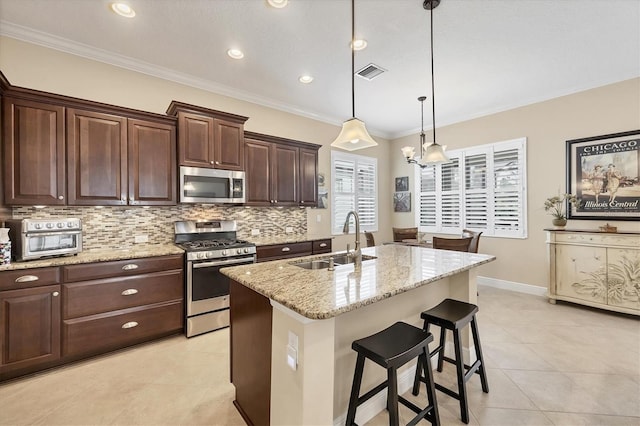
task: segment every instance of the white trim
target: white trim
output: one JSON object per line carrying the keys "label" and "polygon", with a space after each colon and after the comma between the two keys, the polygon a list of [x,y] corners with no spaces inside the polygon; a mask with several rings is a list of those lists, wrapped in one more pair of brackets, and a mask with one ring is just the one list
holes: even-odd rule
{"label": "white trim", "polygon": [[540,296],[547,297],[547,287],[542,287],[533,285],[510,281],[487,277],[477,276],[477,284],[507,290]]}

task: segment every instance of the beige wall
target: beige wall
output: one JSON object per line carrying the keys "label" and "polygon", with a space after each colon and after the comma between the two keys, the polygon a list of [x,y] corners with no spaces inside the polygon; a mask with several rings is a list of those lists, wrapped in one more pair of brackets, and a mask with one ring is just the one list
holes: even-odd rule
{"label": "beige wall", "polygon": [[[324,173],[329,191],[331,191],[330,172],[330,144],[340,131],[339,127],[311,119],[187,86],[50,49],[6,37],[0,37],[0,69],[12,85],[29,88],[163,114],[172,100],[176,100],[250,117],[245,126],[247,130],[324,145],[319,152],[319,172]],[[379,229],[383,231],[379,237],[382,241],[391,239],[391,225],[390,212],[391,194],[385,189],[384,182],[389,181],[389,168],[380,165],[380,216]],[[313,236],[330,235],[330,209],[308,209],[308,232]],[[381,161],[388,158],[389,142],[376,136],[380,146],[359,151],[358,154],[376,157]],[[342,251],[353,237],[338,236],[334,241],[334,249]],[[349,94],[345,92],[345,102],[349,102]],[[320,214],[320,223],[316,220]]]}
{"label": "beige wall", "polygon": [[[580,138],[640,129],[640,78],[622,82],[578,93],[437,129],[438,142],[447,145],[451,150],[523,137],[527,138],[527,168],[528,190],[527,205],[528,239],[482,238],[479,251],[497,256],[498,260],[479,269],[482,276],[540,286],[547,286],[546,248],[544,228],[551,227],[551,217],[544,211],[543,204],[546,198],[566,190],[565,179],[565,141]],[[407,145],[417,146],[418,135],[414,135],[391,141],[392,177],[409,175],[411,192],[416,195],[413,166],[407,165],[400,152],[401,147]],[[416,225],[415,212],[409,213],[392,213],[392,226],[407,227]],[[595,230],[606,221],[573,220],[568,223],[567,228]],[[631,230],[640,231],[640,221],[608,221],[620,230]]]}

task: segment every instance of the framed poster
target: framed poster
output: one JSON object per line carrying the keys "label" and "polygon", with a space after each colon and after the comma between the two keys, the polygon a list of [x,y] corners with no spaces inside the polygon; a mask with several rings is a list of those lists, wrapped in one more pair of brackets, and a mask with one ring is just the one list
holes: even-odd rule
{"label": "framed poster", "polygon": [[394,212],[411,212],[411,192],[395,192],[393,199],[394,208]]}
{"label": "framed poster", "polygon": [[404,176],[406,177],[396,177],[395,180],[395,191],[398,192],[404,192],[409,190],[408,177],[409,176]]}
{"label": "framed poster", "polygon": [[568,219],[625,220],[638,220],[640,216],[640,130],[626,132],[566,141],[567,169],[567,192],[576,195],[580,201],[568,210]]}

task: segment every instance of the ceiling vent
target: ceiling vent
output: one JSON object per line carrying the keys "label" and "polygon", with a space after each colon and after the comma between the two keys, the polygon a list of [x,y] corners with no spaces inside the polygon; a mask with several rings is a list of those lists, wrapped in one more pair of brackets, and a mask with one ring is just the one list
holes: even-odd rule
{"label": "ceiling vent", "polygon": [[356,72],[356,75],[360,77],[369,81],[373,80],[375,78],[383,73],[387,71],[377,65],[370,63]]}

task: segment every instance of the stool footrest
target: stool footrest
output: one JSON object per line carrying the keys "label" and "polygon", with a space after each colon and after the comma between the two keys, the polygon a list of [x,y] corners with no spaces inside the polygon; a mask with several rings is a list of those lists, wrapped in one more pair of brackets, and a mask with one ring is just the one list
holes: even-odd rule
{"label": "stool footrest", "polygon": [[358,398],[357,403],[358,406],[371,398],[384,389],[388,386],[388,380],[386,380]]}
{"label": "stool footrest", "polygon": [[430,405],[422,409],[417,406],[403,397],[399,395],[398,397],[398,401],[413,411],[418,414],[406,425],[408,426],[412,426],[420,422],[423,418],[433,423],[433,415],[432,411],[434,407]]}
{"label": "stool footrest", "polygon": [[435,389],[440,391],[455,399],[460,400],[460,395],[457,393],[437,383],[435,383]]}
{"label": "stool footrest", "polygon": [[464,367],[469,370],[467,370],[464,376],[464,378],[465,384],[475,372],[479,374],[478,370],[481,364],[480,360],[476,360],[470,367],[465,364]]}

